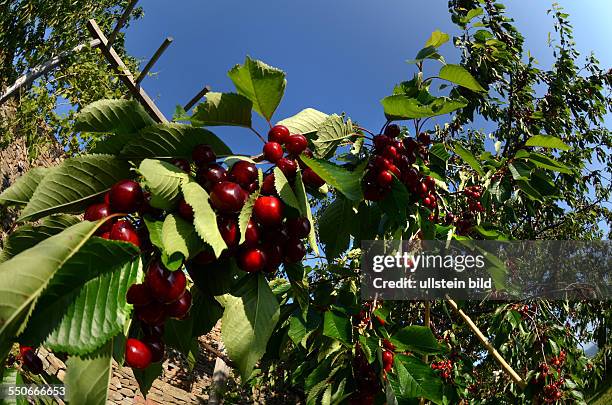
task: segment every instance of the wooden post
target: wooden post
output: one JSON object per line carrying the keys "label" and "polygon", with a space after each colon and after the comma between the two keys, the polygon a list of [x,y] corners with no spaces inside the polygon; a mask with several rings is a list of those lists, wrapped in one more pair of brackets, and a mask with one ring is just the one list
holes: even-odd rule
{"label": "wooden post", "polygon": [[113,48],[108,46],[108,41],[94,19],[90,19],[87,24],[88,29],[94,38],[100,40],[100,48],[103,54],[113,68],[117,71],[119,79],[126,85],[130,92],[143,106],[155,121],[161,123],[168,122],[167,118],[162,113],[144,90],[136,82],[130,71]]}
{"label": "wooden post", "polygon": [[203,97],[211,90],[210,86],[207,85],[195,96],[184,106],[184,111],[188,111]]}
{"label": "wooden post", "polygon": [[[213,372],[211,387],[209,393],[209,398],[208,405],[219,405],[223,403],[223,395],[226,387],[226,383],[230,373],[231,369],[226,363],[221,356],[216,358],[215,365]],[[224,345],[221,338],[217,343],[218,349],[222,354],[225,350]],[[219,330],[222,321],[218,321],[215,329]]]}
{"label": "wooden post", "polygon": [[173,37],[167,37],[162,44],[155,53],[141,72],[136,81],[137,84],[140,84],[141,82],[146,76],[156,62],[163,53],[173,41]]}

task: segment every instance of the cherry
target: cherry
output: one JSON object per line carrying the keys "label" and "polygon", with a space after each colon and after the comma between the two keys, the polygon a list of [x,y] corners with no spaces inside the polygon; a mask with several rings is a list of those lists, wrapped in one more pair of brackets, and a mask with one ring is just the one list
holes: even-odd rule
{"label": "cherry", "polygon": [[239,242],[239,228],[238,223],[236,219],[231,217],[219,216],[217,219],[217,225],[222,237],[229,249],[237,247]]}
{"label": "cherry", "polygon": [[261,190],[262,195],[272,195],[276,194],[275,183],[274,185],[275,180],[274,175],[275,174],[271,173],[264,177],[264,178]]}
{"label": "cherry", "polygon": [[296,161],[285,157],[279,159],[276,164],[277,166],[283,173],[287,178],[292,178],[296,175],[298,165],[297,165]]}
{"label": "cherry", "polygon": [[423,182],[421,182],[417,184],[417,191],[421,196],[425,196],[428,194],[429,190],[427,184]]}
{"label": "cherry", "polygon": [[429,134],[423,132],[418,135],[418,141],[422,143],[423,145],[428,146],[431,142],[431,138]]}
{"label": "cherry", "polygon": [[373,142],[376,150],[382,151],[385,147],[391,143],[391,139],[388,136],[384,135],[377,135],[373,137]]}
{"label": "cherry", "polygon": [[215,185],[213,188],[210,196],[212,205],[216,209],[224,213],[232,213],[239,212],[242,208],[248,196],[246,192],[237,184],[233,182],[224,181]]}
{"label": "cherry", "polygon": [[247,248],[240,253],[238,260],[238,264],[241,269],[247,272],[258,272],[264,269],[266,265],[266,258],[264,253],[261,249],[257,248]]}
{"label": "cherry", "polygon": [[142,339],[142,343],[143,343],[147,346],[151,353],[151,362],[154,363],[161,361],[163,359],[165,351],[165,346],[160,336],[149,335],[151,336],[146,336]]}
{"label": "cherry", "polygon": [[374,166],[380,170],[388,170],[392,163],[390,160],[382,156],[378,155],[374,158],[373,164],[374,162]]}
{"label": "cherry", "polygon": [[111,187],[109,194],[110,207],[112,212],[123,213],[132,213],[139,209],[144,199],[141,187],[137,182],[130,180],[121,180]]}
{"label": "cherry", "polygon": [[20,354],[23,357],[26,352],[34,350],[33,349],[33,348],[29,346],[23,346],[21,344],[19,348]]}
{"label": "cherry", "polygon": [[287,243],[285,247],[285,260],[289,263],[297,263],[301,261],[304,257],[306,253],[306,249],[303,243],[298,239],[290,239]]}
{"label": "cherry", "polygon": [[291,154],[296,156],[303,152],[307,147],[308,143],[306,137],[300,134],[289,135],[285,144],[287,151]]}
{"label": "cherry", "polygon": [[431,190],[435,189],[435,184],[436,186],[435,180],[434,178],[430,176],[426,176],[424,180],[425,184],[429,187],[427,188]]}
{"label": "cherry", "polygon": [[285,245],[289,238],[289,233],[285,226],[280,226],[278,227],[269,227],[263,229],[263,238],[262,238],[264,242],[269,242],[277,244],[281,246]]}
{"label": "cherry", "polygon": [[43,369],[43,364],[41,360],[38,356],[33,349],[29,348],[31,349],[26,351],[22,353],[22,360],[25,367],[33,374],[37,375],[42,373],[44,368]]}
{"label": "cherry", "polygon": [[393,181],[393,175],[390,171],[386,170],[379,172],[377,179],[378,184],[382,187],[388,187]]}
{"label": "cherry", "polygon": [[389,137],[391,138],[395,138],[400,135],[401,130],[398,124],[389,124],[385,129],[384,134]]}
{"label": "cherry", "polygon": [[142,284],[134,284],[129,287],[126,295],[127,303],[136,306],[143,306],[151,303],[153,299],[146,285]]}
{"label": "cherry", "polygon": [[101,238],[109,240],[111,239],[110,235],[110,231],[106,231],[108,232],[104,232],[98,236],[102,237]]}
{"label": "cherry", "polygon": [[284,144],[289,136],[290,136],[290,132],[288,128],[282,125],[277,125],[272,127],[268,133],[268,140],[271,142],[276,142],[280,144]]}
{"label": "cherry", "polygon": [[283,251],[282,247],[279,243],[271,242],[265,242],[262,247],[266,260],[266,265],[264,271],[271,273],[277,270],[283,260]]}
{"label": "cherry", "polygon": [[261,196],[254,202],[253,213],[258,222],[265,226],[275,226],[281,224],[283,217],[283,204],[277,197],[271,196]]}
{"label": "cherry", "polygon": [[179,202],[178,206],[178,210],[179,216],[189,222],[192,222],[194,218],[194,212],[192,207],[183,199]]}
{"label": "cherry", "polygon": [[166,308],[166,314],[170,317],[180,319],[184,319],[187,315],[191,306],[192,302],[192,294],[187,289],[182,296],[176,301],[167,305]]}
{"label": "cherry", "polygon": [[249,195],[255,193],[259,188],[258,182],[256,181],[252,183],[248,185],[249,186],[245,188],[246,191]]}
{"label": "cherry", "polygon": [[191,171],[191,167],[189,162],[185,159],[173,159],[171,162],[173,165],[188,173]]}
{"label": "cherry", "polygon": [[192,158],[194,162],[195,162],[197,166],[202,167],[212,163],[216,161],[216,155],[210,145],[200,144],[194,147],[192,151]]}
{"label": "cherry", "polygon": [[128,242],[140,247],[141,243],[138,233],[131,223],[126,220],[121,220],[114,223],[110,231],[109,238],[113,240]]}
{"label": "cherry", "polygon": [[325,181],[311,169],[309,168],[305,168],[302,175],[303,180],[306,185],[311,187],[317,189],[324,185]]}
{"label": "cherry", "polygon": [[227,171],[224,167],[218,164],[214,163],[206,167],[201,167],[196,174],[196,178],[199,184],[203,186],[205,189],[209,190],[215,185],[228,179]]}
{"label": "cherry", "polygon": [[311,229],[311,225],[309,220],[305,217],[297,217],[299,218],[287,219],[286,225],[289,235],[300,239],[305,238],[309,235]]}
{"label": "cherry", "polygon": [[383,339],[382,342],[384,348],[388,350],[393,351],[396,349],[396,346],[387,339]]}
{"label": "cherry", "polygon": [[399,156],[397,150],[394,146],[390,145],[387,145],[384,150],[382,156],[390,161],[395,161],[398,157]]}
{"label": "cherry", "polygon": [[277,142],[268,142],[264,145],[263,152],[264,158],[272,163],[276,163],[279,159],[283,157],[283,150],[281,144]]}
{"label": "cherry", "polygon": [[235,163],[232,167],[229,173],[230,178],[241,186],[246,188],[252,183],[256,181],[258,177],[258,172],[256,167],[253,163],[246,161],[241,160]]}
{"label": "cherry", "polygon": [[391,370],[393,366],[394,353],[391,351],[386,350],[382,352],[383,368],[386,373],[387,372],[391,371]]}
{"label": "cherry", "polygon": [[201,265],[207,265],[212,263],[216,260],[216,256],[212,250],[206,250],[199,253],[194,257],[192,261],[196,264]]}
{"label": "cherry", "polygon": [[142,323],[141,328],[145,337],[148,336],[160,337],[164,335],[164,329],[165,329],[163,324],[155,325],[143,324]]}
{"label": "cherry", "polygon": [[153,301],[148,304],[143,306],[139,306],[135,308],[135,312],[136,316],[139,320],[145,324],[150,325],[160,325],[165,321],[166,315],[164,306],[156,301]]}
{"label": "cherry", "polygon": [[126,343],[125,358],[126,362],[130,367],[138,369],[142,369],[147,368],[151,364],[152,360],[152,353],[148,346],[140,340],[133,338],[129,338]]}
{"label": "cherry", "polygon": [[182,270],[170,271],[165,268],[162,263],[158,261],[153,261],[149,267],[145,277],[145,282],[153,296],[154,299],[161,303],[170,303],[179,299],[184,292],[186,285],[186,278],[184,273]]}
{"label": "cherry", "polygon": [[259,224],[252,219],[250,219],[247,226],[245,233],[245,245],[249,247],[254,247],[258,245],[260,240],[260,234],[261,232]]}
{"label": "cherry", "polygon": [[364,191],[364,199],[371,201],[380,201],[385,197],[386,193],[379,187],[377,183],[374,183],[366,181]]}
{"label": "cherry", "polygon": [[107,191],[104,195],[104,197],[103,202],[110,207],[110,193],[108,192]]}
{"label": "cherry", "polygon": [[[105,203],[100,203],[89,206],[85,212],[84,217],[85,220],[95,222],[101,219],[108,217],[110,214],[110,207]],[[98,233],[102,233],[110,231],[112,225],[112,221],[107,221],[98,228]]]}

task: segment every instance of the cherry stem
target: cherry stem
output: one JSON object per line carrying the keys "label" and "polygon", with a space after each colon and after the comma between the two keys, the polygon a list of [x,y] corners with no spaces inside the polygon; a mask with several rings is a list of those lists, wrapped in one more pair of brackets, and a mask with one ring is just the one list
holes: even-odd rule
{"label": "cherry stem", "polygon": [[251,132],[252,130],[265,145],[266,141],[261,135],[257,131],[258,130],[255,130],[252,126],[248,128],[251,129]]}
{"label": "cherry stem", "polygon": [[375,134],[369,130],[366,129],[362,127],[357,127],[358,130],[363,131],[373,136],[376,136],[376,134]]}

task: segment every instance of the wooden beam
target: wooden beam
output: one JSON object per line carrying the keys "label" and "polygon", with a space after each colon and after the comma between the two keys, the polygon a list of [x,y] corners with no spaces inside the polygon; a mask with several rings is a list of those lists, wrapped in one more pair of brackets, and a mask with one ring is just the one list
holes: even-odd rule
{"label": "wooden beam", "polygon": [[195,104],[211,90],[210,86],[206,85],[202,90],[185,105],[184,108],[185,111],[189,111]]}
{"label": "wooden beam", "polygon": [[160,123],[169,122],[163,114],[144,90],[136,82],[132,74],[119,56],[113,48],[107,46],[109,42],[94,19],[90,19],[87,24],[88,29],[94,38],[100,40],[100,48],[103,54],[113,68],[117,71],[119,79],[124,83],[130,92],[143,106],[155,121]]}
{"label": "wooden beam", "polygon": [[155,53],[141,72],[136,80],[136,84],[140,84],[157,61],[163,53],[173,41],[173,37],[167,37],[162,44]]}

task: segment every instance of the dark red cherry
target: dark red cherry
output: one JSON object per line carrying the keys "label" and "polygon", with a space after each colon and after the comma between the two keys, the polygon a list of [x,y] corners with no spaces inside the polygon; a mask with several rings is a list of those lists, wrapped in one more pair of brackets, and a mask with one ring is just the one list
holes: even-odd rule
{"label": "dark red cherry", "polygon": [[239,241],[240,237],[238,223],[236,219],[232,217],[219,216],[217,219],[218,228],[221,234],[221,235],[229,249],[232,249],[238,246]]}
{"label": "dark red cherry", "polygon": [[184,319],[187,315],[191,306],[192,302],[192,294],[187,289],[182,296],[176,301],[166,305],[166,314],[170,317],[180,319]]}
{"label": "dark red cherry", "polygon": [[418,135],[418,141],[422,143],[423,145],[428,146],[431,142],[431,138],[429,134],[423,132]]}
{"label": "dark red cherry", "polygon": [[289,234],[287,228],[284,224],[278,227],[270,227],[262,229],[262,240],[267,243],[268,242],[277,244],[280,246],[284,246],[287,242],[289,238]]}
{"label": "dark red cherry", "polygon": [[398,157],[398,153],[395,147],[391,145],[387,145],[384,149],[383,153],[383,157],[387,159],[392,162],[394,162]]}
{"label": "dark red cherry", "polygon": [[189,162],[185,159],[173,159],[171,162],[173,165],[188,173],[191,171],[191,167]]}
{"label": "dark red cherry", "polygon": [[[85,212],[84,217],[85,220],[95,222],[101,219],[108,217],[110,214],[110,207],[105,203],[100,203],[89,206]],[[112,221],[107,221],[98,228],[97,234],[99,234],[110,231],[112,226]]]}
{"label": "dark red cherry", "polygon": [[263,271],[270,273],[276,271],[282,262],[283,260],[283,251],[282,247],[279,243],[271,242],[265,242],[262,247],[266,260],[266,265]]}
{"label": "dark red cherry", "polygon": [[428,194],[429,190],[426,183],[422,182],[418,184],[417,185],[417,191],[420,195],[425,196]]}
{"label": "dark red cherry", "polygon": [[143,202],[143,192],[140,185],[136,182],[131,180],[121,180],[111,187],[109,194],[109,199],[111,211],[115,213],[132,213],[139,209]]}
{"label": "dark red cherry", "polygon": [[393,367],[394,353],[391,351],[386,350],[382,352],[383,368],[386,373],[387,372],[391,371],[392,367]]}
{"label": "dark red cherry", "polygon": [[309,168],[305,168],[302,175],[303,180],[305,184],[306,185],[312,188],[318,189],[319,188],[325,184],[325,181],[311,169]]}
{"label": "dark red cherry", "polygon": [[33,374],[37,375],[42,373],[44,369],[43,364],[41,360],[33,349],[26,351],[22,354],[22,360],[25,367]]}
{"label": "dark red cherry", "polygon": [[186,278],[184,273],[182,270],[172,271],[167,270],[160,261],[154,261],[149,267],[145,277],[145,282],[149,289],[154,299],[161,303],[169,303],[178,300],[184,292],[186,287]]}
{"label": "dark red cherry", "polygon": [[431,190],[435,189],[436,184],[434,178],[430,176],[426,176],[424,180],[424,181],[427,185],[429,190]]}
{"label": "dark red cherry", "polygon": [[378,184],[382,187],[388,187],[393,181],[393,176],[391,172],[387,170],[384,170],[378,173],[377,180]]}
{"label": "dark red cherry", "polygon": [[142,369],[146,368],[151,364],[152,360],[152,355],[151,351],[147,345],[141,341],[137,339],[133,338],[129,338],[126,343],[125,358],[127,364],[131,367],[137,369]]}
{"label": "dark red cherry", "polygon": [[274,175],[275,174],[271,173],[264,177],[264,178],[261,190],[262,195],[272,195],[276,194],[275,183],[274,185],[275,180]]}
{"label": "dark red cherry", "polygon": [[286,225],[288,232],[291,237],[300,239],[305,238],[309,235],[311,229],[311,225],[309,220],[305,217],[300,217],[287,220]]}
{"label": "dark red cherry", "polygon": [[248,185],[248,187],[244,188],[245,190],[249,195],[255,193],[259,188],[258,181],[256,181]]}
{"label": "dark red cherry", "polygon": [[283,157],[283,149],[280,143],[276,142],[268,142],[264,145],[263,152],[264,158],[272,163],[276,163],[279,159]]}
{"label": "dark red cherry", "polygon": [[153,299],[146,285],[142,284],[134,284],[129,287],[126,295],[127,303],[136,306],[143,306],[152,303]]}
{"label": "dark red cherry", "polygon": [[264,269],[266,265],[266,258],[264,253],[261,249],[257,248],[246,248],[240,252],[238,260],[238,264],[241,269],[247,272],[258,272]]}
{"label": "dark red cherry", "polygon": [[306,253],[306,249],[303,243],[298,239],[290,239],[285,246],[284,252],[285,256],[285,260],[289,263],[297,263],[301,261],[304,257]]}
{"label": "dark red cherry", "polygon": [[257,221],[264,226],[270,227],[280,225],[283,219],[283,203],[277,197],[271,196],[261,196],[254,202],[253,213]]}
{"label": "dark red cherry", "polygon": [[271,142],[276,142],[280,144],[284,144],[288,137],[290,136],[290,132],[288,128],[282,125],[277,125],[272,127],[268,133],[268,140]]}
{"label": "dark red cherry", "polygon": [[34,350],[33,349],[33,348],[29,346],[25,346],[21,345],[19,346],[20,354],[23,357],[26,352]]}
{"label": "dark red cherry", "polygon": [[229,172],[230,179],[237,183],[241,186],[246,188],[252,183],[256,181],[258,177],[258,172],[256,167],[253,163],[246,161],[241,160],[235,163],[232,167]]}
{"label": "dark red cherry", "polygon": [[164,305],[159,303],[160,302],[152,301],[146,305],[135,307],[135,314],[138,319],[143,323],[147,325],[160,325],[164,323],[166,316]]}
{"label": "dark red cherry", "polygon": [[286,177],[290,179],[294,177],[296,174],[298,165],[297,165],[296,161],[285,157],[283,157],[277,161],[277,166],[283,173]]}
{"label": "dark red cherry", "polygon": [[250,247],[254,247],[258,245],[260,241],[261,233],[259,224],[252,219],[250,219],[247,225],[247,228],[245,232],[245,242],[246,246]]}
{"label": "dark red cherry", "polygon": [[388,136],[384,135],[377,135],[373,137],[373,142],[376,150],[381,151],[383,151],[385,147],[391,143],[391,139]]}
{"label": "dark red cherry", "polygon": [[195,162],[197,166],[202,167],[212,163],[216,161],[216,155],[213,150],[211,146],[203,144],[199,144],[194,147],[192,151],[192,158],[194,162]]}
{"label": "dark red cherry", "polygon": [[196,264],[199,265],[207,265],[212,263],[216,260],[216,256],[212,250],[206,250],[199,253],[194,257],[192,261]]}
{"label": "dark red cherry", "polygon": [[398,124],[389,124],[385,129],[384,134],[389,137],[391,138],[395,138],[400,135],[401,130]]}
{"label": "dark red cherry", "polygon": [[225,213],[236,213],[241,210],[247,198],[247,194],[237,183],[225,181],[215,185],[212,189],[211,195],[210,195],[212,206],[219,211]]}
{"label": "dark red cherry", "polygon": [[302,153],[307,147],[308,143],[306,137],[300,134],[289,135],[285,144],[285,147],[290,154],[296,156]]}
{"label": "dark red cherry", "polygon": [[164,324],[154,325],[143,324],[145,323],[141,324],[141,328],[145,336],[149,336],[162,337],[164,334],[164,328],[165,330]]}
{"label": "dark red cherry", "polygon": [[154,363],[161,361],[163,359],[165,351],[165,345],[162,340],[160,336],[151,335],[143,337],[142,341],[149,349],[151,353],[151,362]]}
{"label": "dark red cherry", "polygon": [[179,201],[178,208],[178,212],[180,216],[184,219],[189,222],[192,222],[194,218],[194,212],[192,207],[183,199]]}
{"label": "dark red cherry", "polygon": [[111,240],[114,240],[128,242],[140,247],[141,243],[138,233],[131,223],[126,220],[119,220],[113,224],[109,236]]}

